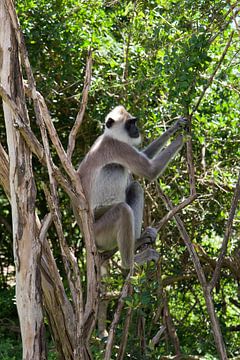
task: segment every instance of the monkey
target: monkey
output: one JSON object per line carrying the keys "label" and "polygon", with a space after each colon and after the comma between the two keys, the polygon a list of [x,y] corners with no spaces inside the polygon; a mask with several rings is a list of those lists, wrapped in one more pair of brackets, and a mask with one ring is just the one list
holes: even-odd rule
{"label": "monkey", "polygon": [[[93,228],[97,248],[100,253],[118,248],[120,252],[122,269],[129,269],[134,262],[135,241],[140,237],[141,232],[144,204],[144,194],[141,185],[133,179],[132,174],[152,181],[163,173],[172,159],[176,156],[188,139],[186,135],[187,120],[183,118],[178,119],[173,125],[158,138],[153,141],[143,151],[137,148],[141,143],[141,135],[137,123],[138,119],[130,114],[123,106],[119,105],[112,110],[105,118],[105,125],[103,134],[99,136],[79,166],[77,171],[87,200],[94,219]],[[169,138],[180,131],[180,132],[170,144],[166,146]]]}

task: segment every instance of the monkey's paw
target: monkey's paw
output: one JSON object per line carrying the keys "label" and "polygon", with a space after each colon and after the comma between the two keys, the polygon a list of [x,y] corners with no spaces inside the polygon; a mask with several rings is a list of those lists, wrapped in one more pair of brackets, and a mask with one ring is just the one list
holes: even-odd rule
{"label": "monkey's paw", "polygon": [[184,143],[188,142],[191,138],[191,135],[187,133],[188,134],[184,134],[183,137],[183,141]]}
{"label": "monkey's paw", "polygon": [[179,130],[183,130],[188,131],[189,127],[189,123],[188,119],[184,117],[180,117],[177,121],[176,123]]}
{"label": "monkey's paw", "polygon": [[150,248],[146,248],[141,252],[135,255],[134,260],[134,262],[138,264],[139,265],[141,265],[145,263],[150,261],[154,261],[156,262],[159,260],[160,256],[160,254],[155,250]]}
{"label": "monkey's paw", "polygon": [[151,227],[147,227],[141,236],[141,237],[150,238],[150,242],[153,243],[155,243],[157,235],[157,230],[155,228]]}

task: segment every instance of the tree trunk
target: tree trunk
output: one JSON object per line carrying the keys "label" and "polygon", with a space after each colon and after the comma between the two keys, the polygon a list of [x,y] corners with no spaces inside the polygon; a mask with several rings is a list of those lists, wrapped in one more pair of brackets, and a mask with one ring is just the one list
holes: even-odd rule
{"label": "tree trunk", "polygon": [[[31,360],[46,359],[44,339],[44,326],[42,308],[39,262],[40,256],[40,246],[37,235],[35,217],[35,207],[36,189],[32,170],[31,157],[31,153],[25,143],[16,129],[15,122],[15,115],[7,104],[3,103],[9,158],[9,172],[10,192],[12,213],[14,256],[16,271],[16,299],[21,329],[23,348],[23,360]],[[7,10],[5,0],[1,0],[0,5],[0,73],[1,83],[18,106],[22,119],[25,123],[29,123],[25,102],[21,69],[17,43]]]}

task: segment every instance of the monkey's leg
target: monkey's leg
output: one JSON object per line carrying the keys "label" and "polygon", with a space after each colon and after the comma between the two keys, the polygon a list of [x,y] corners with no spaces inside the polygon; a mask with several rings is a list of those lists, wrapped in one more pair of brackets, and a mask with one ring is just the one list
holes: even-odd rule
{"label": "monkey's leg", "polygon": [[122,267],[128,269],[130,268],[133,262],[134,250],[134,218],[133,211],[129,205],[125,203],[120,203],[113,206],[102,215],[94,224],[94,229],[96,244],[100,251],[106,251],[111,250],[118,247],[120,251],[122,263]]}
{"label": "monkey's leg", "polygon": [[135,236],[135,251],[140,247],[145,244],[149,244],[154,243],[156,239],[157,233],[156,229],[151,227],[147,227],[141,235],[142,222],[143,218],[144,202],[144,194],[143,190],[141,186],[138,181],[133,181],[128,187],[126,191],[126,200],[128,204],[132,209],[134,214]]}
{"label": "monkey's leg", "polygon": [[141,234],[142,221],[143,217],[144,203],[144,194],[143,190],[141,186],[138,181],[133,181],[128,187],[126,191],[126,201],[128,205],[132,208],[134,217],[135,238],[135,240],[139,238],[140,238]]}

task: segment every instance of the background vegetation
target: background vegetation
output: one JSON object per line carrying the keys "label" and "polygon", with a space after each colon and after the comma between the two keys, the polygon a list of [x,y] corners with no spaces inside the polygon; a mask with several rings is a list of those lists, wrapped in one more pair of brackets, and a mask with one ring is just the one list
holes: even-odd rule
{"label": "background vegetation", "polygon": [[[153,0],[149,1],[59,0],[17,0],[17,9],[27,45],[38,88],[46,99],[60,137],[65,144],[79,108],[83,84],[86,59],[89,46],[93,49],[93,74],[87,109],[72,162],[77,165],[100,132],[104,118],[109,109],[118,104],[124,105],[139,118],[144,137],[144,143],[156,137],[170,125],[176,116],[192,114],[192,134],[195,170],[198,199],[183,211],[181,216],[197,249],[207,277],[211,275],[223,238],[231,202],[240,167],[240,128],[239,124],[240,104],[239,63],[240,33],[237,3],[220,0]],[[134,294],[126,300],[126,311],[133,306],[133,313],[126,358],[137,359],[159,359],[175,353],[171,336],[164,335],[155,348],[150,341],[164,322],[162,311],[162,300],[166,299],[183,354],[201,356],[207,359],[217,358],[201,288],[199,284],[190,257],[172,220],[160,232],[156,247],[161,254],[161,261],[157,269],[153,263],[141,269],[134,279]],[[4,193],[0,188],[0,359],[20,359],[20,338],[14,301],[14,283],[10,208]],[[240,211],[238,207],[227,257],[213,298],[230,358],[240,356],[240,328],[239,324],[240,306],[240,225]],[[189,183],[185,149],[159,181],[175,205],[189,195]],[[157,224],[166,213],[166,209],[156,189],[156,185],[145,182],[146,200],[144,225]],[[80,264],[84,254],[81,235],[73,219],[69,203],[60,191],[65,234],[78,255]],[[47,175],[37,161],[35,167],[38,190],[38,211],[42,218],[46,212],[46,202],[41,185]],[[123,278],[114,261],[108,288],[115,291],[121,288]],[[97,333],[92,345],[96,359],[102,359],[102,351]],[[6,146],[3,119],[1,112],[0,125],[0,141]],[[113,298],[109,311],[109,320],[116,304]],[[123,320],[118,329],[117,340],[122,336]],[[56,244],[54,251],[57,259],[60,252]],[[52,229],[51,240],[54,245],[55,234]],[[59,256],[60,271],[64,274]],[[31,126],[35,127],[34,118]]]}

